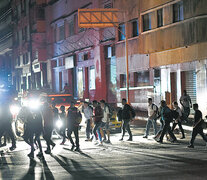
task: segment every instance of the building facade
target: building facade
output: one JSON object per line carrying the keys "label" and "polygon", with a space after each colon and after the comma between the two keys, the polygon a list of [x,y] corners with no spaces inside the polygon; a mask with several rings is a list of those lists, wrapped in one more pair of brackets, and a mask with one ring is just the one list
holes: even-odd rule
{"label": "building facade", "polygon": [[12,74],[12,79],[17,91],[21,93],[24,91],[32,89],[40,89],[45,86],[47,86],[47,76],[46,53],[46,38],[45,34],[46,30],[45,21],[45,11],[44,13],[46,3],[45,0],[12,0],[13,20],[13,62],[14,70]]}
{"label": "building facade", "polygon": [[[113,42],[115,38],[115,28],[97,29],[84,29],[78,27],[78,8],[110,8],[113,6],[111,1],[105,0],[98,1],[94,0],[82,0],[78,1],[66,0],[60,0],[58,1],[49,1],[46,8],[47,36],[46,34],[47,44],[47,58],[48,68],[51,68],[51,72],[48,76],[48,81],[55,92],[62,92],[66,83],[69,86],[70,92],[75,97],[79,99],[88,99],[92,100],[95,99],[99,100],[102,99],[109,100],[113,103],[116,103],[116,96],[114,87],[116,78],[115,58],[113,49]],[[114,88],[114,92],[110,92],[113,90]]]}
{"label": "building facade", "polygon": [[[137,30],[132,21],[136,20],[138,23],[138,35],[135,37],[129,37],[129,51],[130,87],[130,96],[131,102],[138,106],[146,109],[147,97],[153,97],[158,104],[161,99],[166,99],[169,105],[174,101],[178,101],[184,89],[186,89],[191,98],[193,103],[197,102],[204,113],[207,114],[207,102],[205,98],[202,98],[207,94],[206,79],[206,63],[207,53],[206,49],[207,35],[207,28],[206,24],[207,12],[206,8],[207,4],[206,0],[173,0],[161,0],[155,1],[151,0],[147,1],[143,0],[137,1],[131,1],[130,5],[123,1],[114,0],[114,6],[120,9],[125,10],[126,14],[122,21],[126,23],[120,24],[120,28],[125,28],[127,22],[128,28],[124,30],[132,34]],[[125,94],[124,83],[126,70],[120,66],[119,60],[124,64],[124,43],[121,36],[118,36],[118,41],[116,45],[117,67],[117,76],[118,82],[120,82],[118,94],[118,102]]]}
{"label": "building facade", "polygon": [[12,18],[11,1],[7,0],[4,0],[0,1],[0,87],[7,86],[11,85],[11,73],[12,67],[11,65],[12,59]]}

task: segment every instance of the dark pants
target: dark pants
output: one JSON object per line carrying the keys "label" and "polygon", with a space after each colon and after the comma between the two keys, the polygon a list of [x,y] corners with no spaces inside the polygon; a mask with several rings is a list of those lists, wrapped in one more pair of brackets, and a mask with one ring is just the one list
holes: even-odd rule
{"label": "dark pants", "polygon": [[127,130],[130,137],[131,138],[132,138],[132,134],[130,128],[130,123],[129,125],[130,121],[129,119],[125,119],[124,121],[123,119],[123,124],[122,128],[123,130],[122,137],[126,136],[125,135],[125,131]]}
{"label": "dark pants", "polygon": [[46,126],[44,129],[44,133],[43,138],[45,139],[47,146],[47,150],[51,150],[50,145],[54,146],[55,144],[51,139],[53,129],[49,127],[47,128]]}
{"label": "dark pants", "polygon": [[180,130],[182,134],[182,137],[185,137],[184,131],[182,127],[182,125],[180,121],[176,122],[178,123],[174,122],[172,128],[172,132],[173,132],[176,126],[177,125],[178,125]]}
{"label": "dark pants", "polygon": [[0,128],[0,138],[5,134],[7,134],[10,138],[12,142],[12,146],[16,146],[16,142],[14,134],[12,128],[11,123],[4,123],[6,124],[2,124]]}
{"label": "dark pants", "polygon": [[168,132],[168,133],[171,137],[173,140],[174,142],[176,139],[176,138],[172,131],[171,132],[170,121],[166,121],[165,120],[164,125],[162,132],[160,136],[160,141],[164,141],[163,140],[164,135]]}
{"label": "dark pants", "polygon": [[197,127],[193,128],[192,135],[190,143],[192,146],[194,143],[194,141],[198,133],[199,134],[200,134],[203,139],[203,140],[207,142],[207,138],[205,134],[204,136],[203,129],[200,125],[199,127]]}
{"label": "dark pants", "polygon": [[90,119],[87,119],[86,122],[86,138],[89,139],[90,139],[91,129]]}
{"label": "dark pants", "polygon": [[40,131],[38,131],[34,133],[35,135],[35,142],[37,142],[39,149],[39,150],[42,154],[42,147],[41,143],[40,136],[42,132]]}
{"label": "dark pants", "polygon": [[67,135],[67,136],[73,146],[75,145],[73,140],[71,136],[72,134],[72,132],[74,132],[76,143],[76,148],[79,148],[79,134],[78,129],[79,131],[79,126],[75,126],[68,128]]}
{"label": "dark pants", "polygon": [[62,143],[64,143],[66,139],[66,133],[65,135],[66,128],[64,127],[62,128],[58,131],[58,133],[61,137],[62,135],[63,141],[62,139]]}

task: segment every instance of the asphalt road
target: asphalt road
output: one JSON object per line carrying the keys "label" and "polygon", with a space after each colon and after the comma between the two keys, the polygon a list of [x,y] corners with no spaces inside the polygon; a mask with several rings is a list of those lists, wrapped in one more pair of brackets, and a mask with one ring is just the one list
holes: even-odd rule
{"label": "asphalt road", "polygon": [[[92,179],[97,180],[102,179],[106,180],[115,179],[120,180],[124,179],[128,180],[132,179],[137,180],[147,179],[151,180],[158,179],[177,179],[188,180],[207,179],[207,150],[205,144],[199,136],[196,140],[195,147],[196,148],[192,149],[185,148],[188,144],[190,136],[190,132],[186,133],[187,138],[183,140],[179,140],[178,143],[172,143],[165,141],[164,144],[158,144],[150,135],[149,139],[143,139],[144,125],[147,122],[140,122],[137,127],[132,127],[134,136],[132,142],[124,141],[122,142],[118,141],[122,134],[113,134],[111,138],[112,144],[104,144],[104,146],[99,146],[95,145],[91,142],[85,142],[83,132],[81,132],[80,144],[81,146],[81,152],[75,152],[70,150],[71,146],[68,141],[64,146],[60,145],[61,139],[54,139],[57,145],[53,150],[51,155],[44,155],[45,160],[39,160],[36,156],[34,160],[30,160],[27,156],[29,152],[29,146],[24,142],[20,140],[17,144],[17,149],[12,152],[8,151],[8,147],[2,148],[3,153],[1,153],[0,160],[0,179],[23,179],[27,180],[40,179],[46,179],[50,180],[55,179],[60,180],[68,179],[81,180]],[[44,149],[47,148],[43,139],[42,143]],[[179,139],[180,135],[176,135]]]}

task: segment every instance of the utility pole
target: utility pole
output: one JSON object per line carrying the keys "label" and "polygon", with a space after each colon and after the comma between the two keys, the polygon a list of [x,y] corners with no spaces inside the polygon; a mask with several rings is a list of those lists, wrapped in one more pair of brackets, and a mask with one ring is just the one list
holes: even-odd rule
{"label": "utility pole", "polygon": [[128,22],[126,22],[125,27],[125,52],[126,66],[126,98],[128,103],[130,103],[129,92],[129,69],[128,54]]}

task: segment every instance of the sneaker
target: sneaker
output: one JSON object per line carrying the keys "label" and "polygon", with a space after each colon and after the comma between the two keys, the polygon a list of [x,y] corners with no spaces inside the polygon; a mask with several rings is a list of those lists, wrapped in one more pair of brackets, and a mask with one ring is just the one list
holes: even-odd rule
{"label": "sneaker", "polygon": [[52,143],[52,148],[53,150],[56,145],[55,142],[53,145]]}
{"label": "sneaker", "polygon": [[12,145],[9,149],[11,150],[9,151],[14,151],[12,150],[16,149],[16,145]]}
{"label": "sneaker", "polygon": [[96,141],[94,141],[94,145],[97,145],[99,143],[96,139]]}
{"label": "sneaker", "polygon": [[85,139],[85,141],[90,141],[90,139]]}
{"label": "sneaker", "polygon": [[105,143],[112,143],[110,142],[112,141],[109,140],[105,141]]}
{"label": "sneaker", "polygon": [[144,137],[143,135],[143,138],[147,138],[149,137],[145,135]]}
{"label": "sneaker", "polygon": [[132,138],[130,138],[126,141],[132,141]]}
{"label": "sneaker", "polygon": [[66,142],[61,142],[60,145],[64,145],[65,143]]}
{"label": "sneaker", "polygon": [[194,148],[194,145],[188,145],[190,146],[186,146],[189,148]]}
{"label": "sneaker", "polygon": [[29,153],[27,156],[30,158],[34,158],[34,153]]}
{"label": "sneaker", "polygon": [[80,150],[79,146],[78,148],[77,146],[74,151],[75,151],[79,152]]}
{"label": "sneaker", "polygon": [[119,141],[123,141],[123,136],[120,140],[119,138]]}
{"label": "sneaker", "polygon": [[157,140],[158,143],[163,143],[163,141],[161,140]]}
{"label": "sneaker", "polygon": [[48,149],[44,152],[47,154],[51,154],[51,150],[48,150]]}
{"label": "sneaker", "polygon": [[103,146],[103,143],[101,141],[99,144],[98,142],[98,146]]}
{"label": "sneaker", "polygon": [[75,145],[72,145],[71,150],[73,151],[75,147]]}
{"label": "sneaker", "polygon": [[40,152],[36,155],[38,158],[42,158],[43,157],[43,153],[41,152]]}
{"label": "sneaker", "polygon": [[185,139],[185,136],[183,136],[179,139]]}

